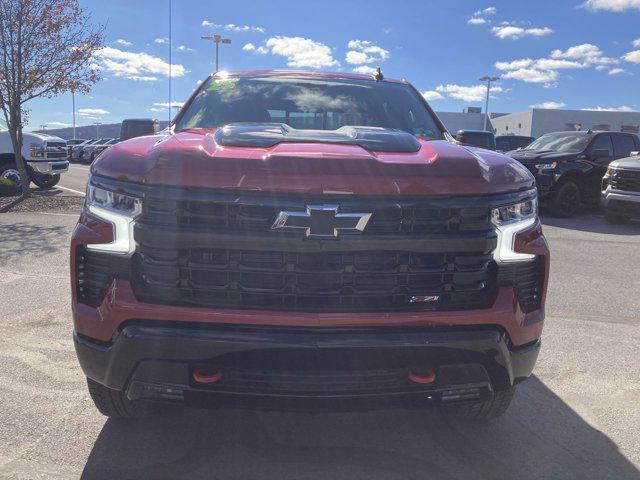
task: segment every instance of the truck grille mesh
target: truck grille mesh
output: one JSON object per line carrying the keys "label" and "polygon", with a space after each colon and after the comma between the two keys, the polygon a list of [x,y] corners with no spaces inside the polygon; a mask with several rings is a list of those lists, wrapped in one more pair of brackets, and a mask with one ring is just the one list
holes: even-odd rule
{"label": "truck grille mesh", "polygon": [[[495,297],[495,266],[489,253],[449,253],[441,254],[386,251],[297,253],[293,252],[216,249],[162,249],[142,246],[135,258],[133,280],[134,291],[141,300],[156,303],[289,310],[320,311],[363,311],[385,309],[461,309],[488,307]],[[437,295],[439,300],[428,302],[411,302],[413,296]]]}
{"label": "truck grille mesh", "polygon": [[613,189],[627,191],[640,192],[640,171],[618,169],[610,178],[610,184]]}

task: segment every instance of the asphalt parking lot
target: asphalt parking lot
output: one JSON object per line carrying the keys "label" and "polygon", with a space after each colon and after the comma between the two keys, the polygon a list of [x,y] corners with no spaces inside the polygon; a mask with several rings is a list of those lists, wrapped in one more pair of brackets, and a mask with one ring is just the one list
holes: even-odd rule
{"label": "asphalt parking lot", "polygon": [[[533,378],[521,385],[508,414],[488,424],[472,424],[442,416],[437,411],[409,412],[400,410],[333,414],[271,413],[225,410],[177,410],[160,418],[137,421],[106,420],[95,409],[87,393],[84,378],[76,362],[72,343],[68,259],[68,240],[77,215],[60,213],[8,213],[0,215],[0,315],[3,330],[0,339],[0,478],[177,478],[393,479],[398,478],[463,479],[640,479],[640,330],[640,222],[626,226],[610,226],[597,214],[583,214],[572,220],[545,219],[545,231],[552,250],[552,264],[543,347]],[[67,195],[82,191],[88,167],[74,166],[57,194]]]}

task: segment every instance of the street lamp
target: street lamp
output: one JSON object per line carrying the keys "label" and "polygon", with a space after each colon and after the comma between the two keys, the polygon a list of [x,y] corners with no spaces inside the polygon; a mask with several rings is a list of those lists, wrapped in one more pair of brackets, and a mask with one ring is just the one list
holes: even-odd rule
{"label": "street lamp", "polygon": [[103,123],[98,122],[94,122],[94,124],[96,127],[96,139],[99,139],[99,126]]}
{"label": "street lamp", "polygon": [[495,81],[499,80],[500,76],[484,76],[479,80],[485,82],[486,80],[487,84],[487,88],[485,104],[484,130],[486,131],[487,129],[488,109],[489,102],[490,88],[491,82],[495,82]]}
{"label": "street lamp", "polygon": [[41,124],[40,126],[41,130],[43,133],[47,131],[46,130],[47,125],[45,124]]}
{"label": "street lamp", "polygon": [[201,36],[201,39],[214,41],[215,45],[215,72],[217,72],[219,68],[219,43],[226,44],[230,44],[232,40],[223,38],[219,35],[215,35],[211,35]]}

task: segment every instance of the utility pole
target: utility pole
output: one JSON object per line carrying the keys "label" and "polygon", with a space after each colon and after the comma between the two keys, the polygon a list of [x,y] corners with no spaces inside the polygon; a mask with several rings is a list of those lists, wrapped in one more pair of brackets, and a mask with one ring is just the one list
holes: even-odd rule
{"label": "utility pole", "polygon": [[72,98],[72,110],[73,110],[72,114],[73,122],[73,138],[75,141],[76,137],[76,122],[75,101],[75,89],[71,88]]}
{"label": "utility pole", "polygon": [[99,122],[95,122],[94,124],[96,127],[96,139],[98,139],[100,138],[99,133],[99,126],[102,124]]}
{"label": "utility pole", "polygon": [[491,83],[496,81],[501,77],[497,76],[483,76],[479,81],[487,81],[487,87],[485,103],[484,131],[487,131],[488,111],[490,91],[490,87]]}
{"label": "utility pole", "polygon": [[202,36],[201,39],[214,41],[215,45],[215,72],[218,72],[219,68],[219,47],[220,43],[225,44],[231,44],[231,39],[223,38],[218,34],[214,35]]}
{"label": "utility pole", "polygon": [[40,126],[41,130],[43,133],[47,131],[46,130],[47,125],[45,124],[41,124]]}

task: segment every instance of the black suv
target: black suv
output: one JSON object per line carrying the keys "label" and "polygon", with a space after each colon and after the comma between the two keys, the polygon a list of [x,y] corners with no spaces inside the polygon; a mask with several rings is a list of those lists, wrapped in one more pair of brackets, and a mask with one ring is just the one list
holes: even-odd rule
{"label": "black suv", "polygon": [[570,217],[575,213],[583,202],[597,203],[599,199],[601,182],[608,166],[612,161],[629,156],[632,151],[640,150],[640,138],[634,133],[590,131],[579,131],[556,132],[543,135],[525,148],[507,154],[524,165],[535,175],[541,203],[546,204],[554,215],[562,217]]}

